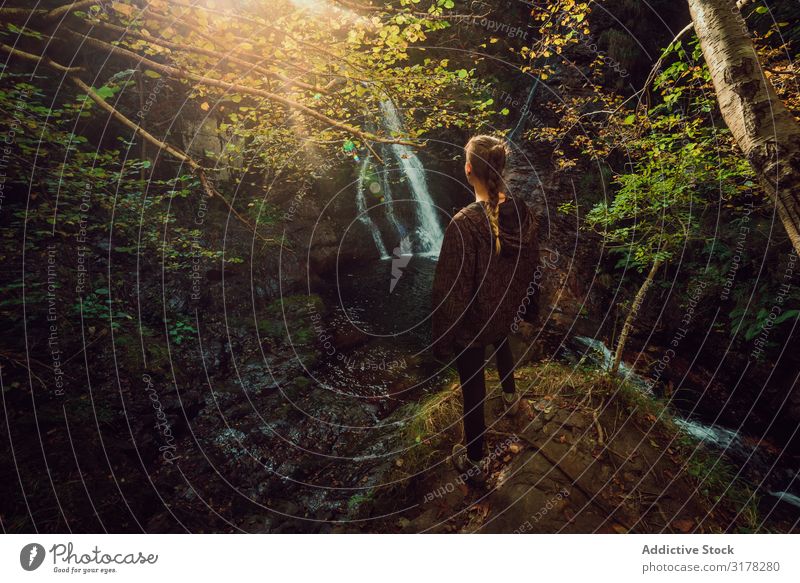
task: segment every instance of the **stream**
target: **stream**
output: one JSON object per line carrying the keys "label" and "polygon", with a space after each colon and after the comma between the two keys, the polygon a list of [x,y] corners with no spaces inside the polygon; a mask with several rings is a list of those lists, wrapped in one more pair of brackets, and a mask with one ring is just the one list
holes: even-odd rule
{"label": "stream", "polygon": [[[790,505],[800,509],[800,475],[797,468],[786,466],[775,448],[758,436],[749,435],[740,429],[726,427],[699,415],[683,401],[680,407],[670,401],[668,406],[677,425],[698,443],[715,451],[735,468],[737,477],[744,479],[759,494]],[[609,369],[613,361],[613,353],[605,343],[599,339],[582,336],[574,336],[565,352],[566,357],[576,363],[587,359],[602,369]],[[625,379],[648,398],[657,398],[649,382],[624,362],[620,365],[619,376]]]}
{"label": "stream", "polygon": [[430,335],[430,291],[436,263],[435,259],[424,256],[412,256],[402,269],[393,268],[393,260],[381,260],[369,265],[343,268],[339,271],[333,289],[324,295],[326,305],[332,307],[334,314],[329,320],[339,330],[348,328],[363,339],[363,344],[343,353],[329,354],[321,367],[320,374],[327,386],[335,387],[352,396],[383,400],[403,401],[425,392],[437,381],[437,368],[425,354]]}

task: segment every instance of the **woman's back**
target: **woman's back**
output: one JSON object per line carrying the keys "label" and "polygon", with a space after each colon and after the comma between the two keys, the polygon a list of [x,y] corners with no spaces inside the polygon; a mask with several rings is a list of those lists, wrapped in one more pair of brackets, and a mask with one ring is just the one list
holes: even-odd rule
{"label": "woman's back", "polygon": [[537,255],[535,219],[525,203],[509,195],[498,207],[500,253],[495,253],[495,241],[485,203],[475,201],[457,213],[447,228],[438,263],[433,291],[433,340],[442,350],[490,343],[509,334],[513,323],[527,310],[526,294],[535,270]]}

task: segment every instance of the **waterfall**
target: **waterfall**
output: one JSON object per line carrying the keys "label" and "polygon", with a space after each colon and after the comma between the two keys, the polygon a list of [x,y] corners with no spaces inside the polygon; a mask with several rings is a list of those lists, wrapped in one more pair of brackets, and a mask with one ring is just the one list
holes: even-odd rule
{"label": "waterfall", "polygon": [[[416,215],[418,219],[418,225],[413,231],[419,241],[419,250],[422,254],[437,256],[443,239],[443,232],[437,217],[436,207],[431,197],[426,184],[424,167],[419,159],[410,147],[398,144],[392,144],[390,148],[409,184],[412,197],[416,203]],[[402,133],[403,129],[402,122],[398,112],[391,100],[383,100],[380,105],[386,129],[391,132]],[[405,235],[401,232],[401,238]]]}
{"label": "waterfall", "polygon": [[[412,226],[404,224],[395,211],[394,196],[389,179],[389,172],[386,168],[382,173],[381,184],[387,221],[394,230],[397,238],[397,246],[392,248],[403,255],[417,254],[436,257],[439,253],[443,236],[443,231],[438,221],[436,208],[427,186],[424,167],[412,149],[403,145],[394,144],[381,147],[381,155],[386,163],[391,156],[396,159],[400,173],[405,177],[415,207]],[[366,176],[371,160],[371,156],[367,156],[360,169],[356,192],[356,204],[359,221],[368,228],[377,249],[383,259],[390,258],[380,230],[367,212],[368,208],[366,200]],[[384,127],[389,131],[395,133],[402,133],[403,129],[401,118],[393,103],[387,99],[380,104]]]}
{"label": "waterfall", "polygon": [[[388,179],[388,172],[384,171],[382,175],[382,185],[387,217],[392,226],[394,227],[399,238],[400,252],[403,254],[411,254],[412,250],[407,231],[398,220],[394,211],[393,200],[393,196],[390,183]],[[385,147],[381,153],[385,159],[387,156]]]}
{"label": "waterfall", "polygon": [[373,221],[368,212],[365,196],[365,178],[371,158],[367,156],[364,161],[360,170],[357,183],[356,199],[356,203],[358,214],[358,220],[368,228],[378,251],[381,255],[381,259],[388,259],[389,257],[378,228]]}

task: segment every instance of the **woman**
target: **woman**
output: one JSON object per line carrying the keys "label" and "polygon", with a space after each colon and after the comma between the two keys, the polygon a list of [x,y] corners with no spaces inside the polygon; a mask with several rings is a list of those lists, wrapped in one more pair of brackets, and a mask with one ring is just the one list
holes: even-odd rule
{"label": "woman", "polygon": [[527,289],[534,273],[536,260],[535,221],[526,204],[507,193],[502,176],[507,159],[507,147],[502,140],[486,135],[471,138],[465,147],[466,162],[464,170],[467,180],[474,190],[475,200],[456,214],[446,229],[433,283],[433,350],[439,358],[455,357],[463,397],[464,445],[454,445],[452,459],[456,468],[479,483],[486,479],[484,456],[484,404],[486,393],[484,372],[486,347],[492,346],[501,380],[505,410],[510,415],[515,414],[519,403],[514,381],[514,359],[506,336],[518,324],[528,307]]}

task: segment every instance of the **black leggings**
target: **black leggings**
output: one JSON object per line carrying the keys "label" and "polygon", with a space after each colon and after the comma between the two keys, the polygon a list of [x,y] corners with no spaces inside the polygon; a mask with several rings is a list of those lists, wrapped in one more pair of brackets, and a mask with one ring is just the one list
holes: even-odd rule
{"label": "black leggings", "polygon": [[[475,462],[483,458],[484,435],[485,431],[484,406],[486,395],[484,368],[486,363],[485,352],[485,346],[466,348],[457,358],[456,364],[460,379],[463,397],[464,434],[468,457]],[[493,344],[503,392],[508,393],[515,393],[514,370],[514,360],[507,337],[503,339]]]}

